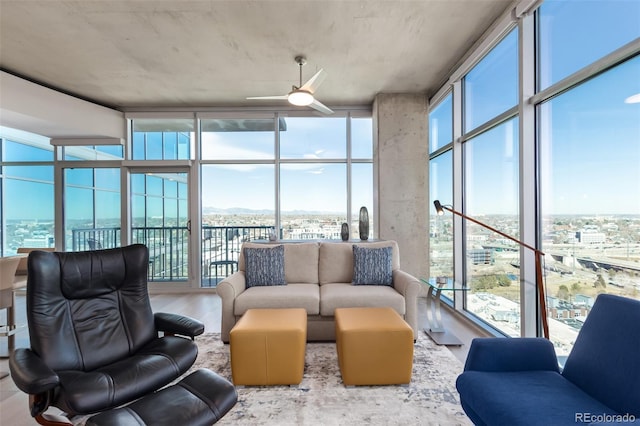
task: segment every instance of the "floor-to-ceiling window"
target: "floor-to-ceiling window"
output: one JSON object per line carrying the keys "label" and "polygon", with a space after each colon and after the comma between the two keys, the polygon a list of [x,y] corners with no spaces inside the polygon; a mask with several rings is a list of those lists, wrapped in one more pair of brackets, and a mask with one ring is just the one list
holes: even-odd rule
{"label": "floor-to-ceiling window", "polygon": [[[463,191],[462,204],[457,206],[463,213],[516,238],[519,234],[519,147],[517,107],[518,101],[518,33],[515,27],[463,77],[462,84],[463,95],[462,116],[464,142],[462,146],[463,162],[462,173]],[[464,244],[464,279],[470,289],[466,296],[466,309],[506,334],[519,336],[520,302],[519,247],[498,234],[466,220],[463,222]]]}
{"label": "floor-to-ceiling window", "polygon": [[[375,236],[373,173],[373,131],[370,110],[342,111],[330,117],[298,115],[291,112],[247,114],[219,113],[128,113],[130,135],[123,145],[90,146],[91,139],[65,139],[57,141],[8,129],[2,131],[1,186],[3,254],[13,254],[19,246],[53,247],[57,235],[61,238],[56,247],[69,251],[118,247],[123,244],[142,243],[150,248],[150,281],[211,286],[236,270],[240,246],[245,241],[268,238],[273,232],[278,239],[340,239],[341,224],[350,224],[352,238],[358,238],[358,212],[364,205],[370,212],[370,236]],[[54,191],[54,182],[60,185],[59,191]]]}
{"label": "floor-to-ceiling window", "polygon": [[[636,283],[640,268],[640,110],[640,3],[632,1],[569,1],[547,0],[540,4],[520,3],[502,17],[452,75],[448,84],[433,97],[430,112],[430,199],[444,199],[449,191],[440,189],[442,163],[452,162],[453,199],[442,204],[453,204],[456,209],[511,236],[533,242],[544,253],[545,313],[538,304],[533,268],[524,268],[530,260],[509,240],[469,222],[457,228],[432,216],[432,234],[450,233],[459,246],[452,250],[455,267],[451,275],[469,285],[464,304],[454,306],[499,333],[510,335],[541,334],[540,315],[548,315],[551,339],[560,355],[567,355],[597,295],[604,292],[640,298],[640,288]],[[439,119],[447,94],[453,89],[454,136],[450,155],[448,147],[440,143],[440,129],[434,134],[432,120]],[[443,242],[431,237],[432,262]],[[439,270],[432,266],[432,277]]]}
{"label": "floor-to-ceiling window", "polygon": [[131,213],[131,242],[145,244],[149,250],[149,279],[153,281],[187,281],[189,276],[189,240],[190,236],[188,206],[188,174],[184,172],[176,172],[160,169],[150,170],[135,170],[130,172]]}
{"label": "floor-to-ceiling window", "polygon": [[347,120],[343,117],[318,118],[310,117],[286,117],[287,129],[279,129],[280,166],[279,170],[280,184],[280,209],[283,237],[289,239],[340,239],[340,224],[347,221],[347,169],[346,164],[347,142]]}
{"label": "floor-to-ceiling window", "polygon": [[[640,298],[640,137],[640,57],[637,53],[625,54],[624,46],[640,37],[640,2],[567,2],[547,1],[540,7],[537,16],[538,37],[536,54],[538,95],[537,116],[540,157],[540,209],[542,221],[542,249],[546,254],[547,305],[551,339],[560,357],[568,355],[574,341],[598,294],[605,293]],[[610,59],[606,57],[622,48],[623,52]]]}
{"label": "floor-to-ceiling window", "polygon": [[242,118],[220,116],[200,119],[201,137],[201,204],[203,231],[202,248],[202,285],[215,286],[219,281],[237,270],[239,254],[242,242],[259,239],[268,239],[270,232],[275,232],[276,221],[275,178],[275,126],[286,127],[284,120],[276,120],[273,113]]}
{"label": "floor-to-ceiling window", "polygon": [[[515,117],[467,141],[464,146],[464,213],[515,238],[519,237],[518,192],[519,171],[518,162],[518,119]],[[465,278],[470,290],[467,294],[467,310],[509,335],[519,335],[520,305],[521,301],[520,290],[519,258],[520,252],[518,245],[491,230],[473,223],[465,221]]]}
{"label": "floor-to-ceiling window", "polygon": [[[430,216],[429,265],[430,277],[454,277],[453,263],[454,256],[453,221],[452,215],[434,215],[434,201],[438,200],[442,205],[453,206],[453,124],[452,93],[449,91],[444,98],[429,112],[429,150],[430,154],[429,167],[429,208],[432,214]],[[454,297],[453,292],[444,292],[443,294],[450,299]]]}
{"label": "floor-to-ceiling window", "polygon": [[[203,226],[202,283],[213,286],[236,269],[241,244],[245,241],[268,238],[273,232],[278,239],[293,240],[318,239],[340,239],[341,223],[350,223],[351,237],[358,238],[358,212],[363,205],[373,214],[373,142],[372,121],[370,117],[349,113],[328,117],[312,117],[281,113],[268,115],[239,115],[199,113],[201,132],[201,206]],[[372,223],[369,235],[374,235]]]}
{"label": "floor-to-ceiling window", "polygon": [[194,113],[146,114],[130,114],[131,122],[131,161],[127,165],[129,195],[128,240],[132,243],[145,244],[149,249],[149,280],[162,283],[190,284],[193,277],[191,261],[192,255],[196,251],[192,245],[192,238],[198,245],[201,239],[192,233],[192,218],[190,206],[189,187],[191,180],[191,160],[195,157],[194,152],[196,137],[196,122]]}

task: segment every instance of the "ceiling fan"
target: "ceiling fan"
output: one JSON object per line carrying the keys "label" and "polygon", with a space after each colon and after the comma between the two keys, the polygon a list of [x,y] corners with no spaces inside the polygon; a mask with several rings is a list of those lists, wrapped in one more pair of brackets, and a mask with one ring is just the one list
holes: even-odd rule
{"label": "ceiling fan", "polygon": [[299,86],[293,85],[291,91],[285,95],[254,97],[248,97],[245,99],[279,100],[286,100],[293,105],[300,106],[308,106],[316,110],[325,114],[333,114],[332,110],[317,100],[313,95],[326,76],[326,72],[322,69],[317,72],[306,82],[302,85],[302,68],[306,63],[306,58],[303,56],[296,56],[295,60],[299,67]]}

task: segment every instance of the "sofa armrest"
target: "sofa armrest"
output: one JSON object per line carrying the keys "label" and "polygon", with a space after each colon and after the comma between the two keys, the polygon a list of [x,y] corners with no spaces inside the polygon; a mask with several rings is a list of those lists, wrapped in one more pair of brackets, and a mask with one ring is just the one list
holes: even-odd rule
{"label": "sofa armrest", "polygon": [[222,306],[221,307],[221,340],[227,344],[229,341],[229,334],[236,321],[234,313],[234,308],[235,300],[246,288],[246,283],[244,271],[238,271],[226,278],[217,285],[216,290],[221,299]]}
{"label": "sofa armrest", "polygon": [[25,393],[32,395],[42,394],[47,392],[59,385],[59,378],[57,374],[47,366],[41,358],[28,348],[18,348],[10,355],[9,365],[12,378],[18,388]]}
{"label": "sofa armrest", "polygon": [[168,334],[177,334],[193,338],[194,337],[200,335],[204,332],[204,324],[196,319],[181,315],[176,314],[159,312],[154,314],[154,319],[156,330]]}
{"label": "sofa armrest", "polygon": [[412,328],[414,332],[414,340],[418,338],[418,315],[417,300],[421,285],[419,280],[407,272],[400,270],[393,270],[393,287],[398,293],[402,294],[405,300],[405,320]]}
{"label": "sofa armrest", "polygon": [[401,294],[405,297],[413,297],[417,298],[420,290],[420,281],[416,278],[410,274],[401,270],[393,270],[393,287]]}
{"label": "sofa armrest", "polygon": [[512,371],[525,371],[542,370],[560,372],[555,351],[551,342],[543,338],[474,338],[471,344],[465,365],[464,370],[505,372]]}

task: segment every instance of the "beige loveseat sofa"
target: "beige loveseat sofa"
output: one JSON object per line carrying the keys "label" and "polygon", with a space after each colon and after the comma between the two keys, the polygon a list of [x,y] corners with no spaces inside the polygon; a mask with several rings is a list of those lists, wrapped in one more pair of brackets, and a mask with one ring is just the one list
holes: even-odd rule
{"label": "beige loveseat sofa", "polygon": [[[380,241],[376,242],[318,242],[244,243],[239,259],[238,271],[219,283],[216,290],[222,301],[221,338],[223,342],[228,343],[230,330],[244,313],[250,308],[304,308],[307,312],[307,341],[335,341],[334,312],[336,308],[353,307],[390,307],[397,311],[413,329],[415,339],[417,335],[417,298],[421,285],[416,278],[400,269],[399,251],[396,241]],[[284,245],[284,273],[286,285],[246,287],[245,266],[245,248],[263,248],[274,247],[280,244]],[[354,244],[369,248],[392,247],[392,285],[353,285],[354,262],[353,249]]]}

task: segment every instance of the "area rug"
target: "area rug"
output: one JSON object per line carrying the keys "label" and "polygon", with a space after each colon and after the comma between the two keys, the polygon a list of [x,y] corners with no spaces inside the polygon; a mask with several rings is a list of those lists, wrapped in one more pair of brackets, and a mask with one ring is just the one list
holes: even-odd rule
{"label": "area rug", "polygon": [[[217,424],[230,425],[352,425],[472,425],[461,409],[454,381],[464,366],[445,348],[435,345],[428,337],[421,334],[415,345],[412,380],[409,386],[360,386],[347,388],[342,384],[334,343],[309,343],[306,348],[305,369],[302,383],[296,387],[282,386],[250,386],[238,388],[238,404]],[[207,368],[231,380],[229,345],[223,345],[218,333],[208,333],[196,338],[200,353],[192,369]]]}

